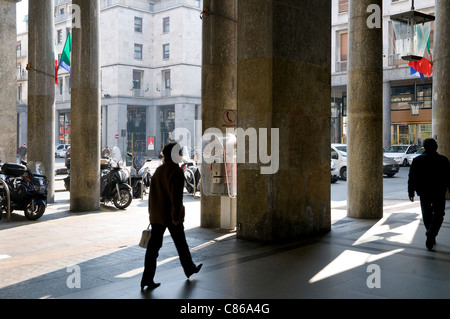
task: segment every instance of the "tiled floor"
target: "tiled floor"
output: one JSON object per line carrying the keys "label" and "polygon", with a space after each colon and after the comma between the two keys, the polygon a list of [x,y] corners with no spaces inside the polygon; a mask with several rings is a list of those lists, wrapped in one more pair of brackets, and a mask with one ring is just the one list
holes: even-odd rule
{"label": "tiled floor", "polygon": [[346,217],[345,207],[333,208],[332,213],[333,224],[331,232],[322,237],[286,244],[268,245],[236,239],[234,232],[198,228],[200,200],[185,195],[185,204],[187,209],[186,232],[194,262],[204,264],[201,272],[187,280],[181,268],[170,236],[166,237],[160,255],[155,280],[162,285],[153,291],[141,291],[139,287],[145,250],[137,246],[141,230],[148,225],[147,201],[135,200],[127,211],[120,211],[111,206],[105,206],[98,212],[78,214],[69,212],[69,202],[63,193],[58,195],[57,203],[50,204],[45,215],[37,222],[27,221],[20,213],[14,214],[11,222],[0,221],[0,298],[109,299],[256,299],[260,300],[318,298],[337,299],[348,298],[364,299],[383,298],[450,298],[450,223],[445,220],[433,252],[425,249],[425,235],[418,202],[413,203],[398,201],[385,207],[384,217],[380,221],[351,219]]}

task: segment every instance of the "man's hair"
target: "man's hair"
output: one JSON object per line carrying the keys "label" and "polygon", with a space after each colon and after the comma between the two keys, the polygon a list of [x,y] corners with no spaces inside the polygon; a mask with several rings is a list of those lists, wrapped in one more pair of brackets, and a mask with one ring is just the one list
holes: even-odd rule
{"label": "man's hair", "polygon": [[162,152],[163,157],[165,162],[179,162],[179,158],[178,158],[180,155],[181,149],[180,145],[176,142],[170,142],[164,146]]}
{"label": "man's hair", "polygon": [[435,139],[431,138],[428,138],[424,140],[423,145],[425,149],[425,152],[436,152],[438,147],[438,145]]}

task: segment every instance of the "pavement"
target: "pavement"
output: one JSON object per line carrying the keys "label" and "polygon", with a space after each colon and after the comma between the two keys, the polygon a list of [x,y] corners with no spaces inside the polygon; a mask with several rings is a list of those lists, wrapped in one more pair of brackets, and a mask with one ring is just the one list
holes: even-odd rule
{"label": "pavement", "polygon": [[[102,205],[99,211],[80,213],[70,213],[70,194],[60,189],[55,195],[55,202],[49,204],[44,215],[37,221],[28,221],[21,212],[12,212],[11,221],[6,221],[5,214],[0,222],[0,299],[49,299],[80,300],[132,299],[177,300],[184,303],[172,310],[182,313],[188,310],[186,300],[190,300],[190,306],[196,305],[195,301],[258,300],[272,302],[276,300],[329,299],[444,299],[450,298],[450,222],[445,219],[433,251],[428,251],[425,246],[425,231],[421,218],[419,202],[410,203],[406,196],[385,200],[383,218],[379,220],[363,220],[346,217],[346,200],[332,202],[332,229],[326,235],[290,243],[268,244],[237,239],[234,230],[208,229],[200,227],[200,198],[185,193],[184,202],[186,209],[185,231],[194,262],[203,264],[201,271],[188,279],[184,275],[172,240],[167,232],[160,252],[155,280],[162,286],[150,291],[140,291],[145,249],[138,246],[142,230],[148,226],[147,199],[134,199],[126,210],[118,210],[112,204]],[[448,200],[446,213],[450,213],[450,204]],[[223,306],[221,312],[226,314]]]}

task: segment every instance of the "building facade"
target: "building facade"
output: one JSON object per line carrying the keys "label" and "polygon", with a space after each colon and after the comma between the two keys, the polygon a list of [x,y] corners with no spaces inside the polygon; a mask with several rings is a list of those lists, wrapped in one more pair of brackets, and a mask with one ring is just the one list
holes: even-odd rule
{"label": "building facade", "polygon": [[[432,75],[429,79],[425,76],[423,83],[419,77],[412,75],[407,61],[402,60],[395,50],[395,34],[390,16],[398,13],[411,11],[411,0],[383,0],[382,20],[383,34],[383,143],[384,149],[392,144],[421,144],[424,139],[432,136]],[[333,125],[332,134],[332,141],[347,143],[347,73],[348,51],[348,16],[349,0],[332,0],[332,121]],[[428,14],[434,15],[435,0],[415,0],[415,10]],[[422,102],[418,115],[413,115],[409,103],[415,100]],[[431,55],[433,51],[434,21],[432,22],[430,35]]]}
{"label": "building facade", "polygon": [[[101,94],[101,146],[118,146],[123,154],[127,151],[137,155],[158,156],[164,144],[173,137],[172,133],[175,128],[184,128],[190,140],[185,142],[193,144],[201,133],[201,43],[202,33],[200,16],[202,5],[200,0],[100,0]],[[71,140],[71,80],[69,72],[60,67],[58,71],[58,81],[55,92],[55,144],[70,144]],[[26,55],[27,31],[17,35],[18,103],[18,144],[26,139],[26,123],[27,72],[25,68],[27,61]],[[55,0],[55,50],[60,57],[67,38],[72,26],[72,2],[68,0]]]}

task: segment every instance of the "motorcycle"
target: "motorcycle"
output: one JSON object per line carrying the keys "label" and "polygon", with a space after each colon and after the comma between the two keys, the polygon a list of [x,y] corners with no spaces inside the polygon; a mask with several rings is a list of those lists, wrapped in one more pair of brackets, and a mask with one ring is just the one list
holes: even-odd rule
{"label": "motorcycle", "polygon": [[201,176],[199,167],[196,166],[195,161],[194,162],[186,151],[186,149],[182,149],[182,155],[181,159],[182,159],[181,167],[183,170],[185,178],[184,185],[188,193],[192,194],[195,198],[196,193],[201,191]]}
{"label": "motorcycle", "polygon": [[44,214],[47,204],[47,190],[49,181],[46,176],[40,173],[40,164],[35,165],[22,161],[22,164],[10,163],[4,163],[0,169],[0,220],[3,212],[11,213],[14,210],[23,210],[26,218],[30,220],[37,220]]}
{"label": "motorcycle", "polygon": [[130,185],[132,189],[133,198],[138,198],[143,199],[145,194],[147,193],[147,190],[150,186],[151,175],[152,177],[150,165],[151,159],[146,159],[142,166],[139,167],[139,163],[137,163],[137,158],[133,157],[132,153],[128,152],[126,156],[131,157],[132,164],[129,169],[130,177]]}
{"label": "motorcycle", "polygon": [[[115,207],[121,209],[125,209],[131,204],[132,198],[131,188],[128,183],[129,179],[129,172],[125,169],[120,150],[116,145],[113,149],[110,157],[106,159],[101,159],[100,166],[101,171],[100,174],[100,202],[105,204],[112,201]],[[69,174],[64,180],[66,190],[70,191],[70,171]]]}

